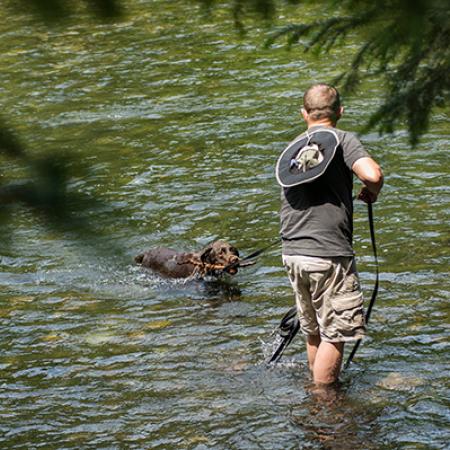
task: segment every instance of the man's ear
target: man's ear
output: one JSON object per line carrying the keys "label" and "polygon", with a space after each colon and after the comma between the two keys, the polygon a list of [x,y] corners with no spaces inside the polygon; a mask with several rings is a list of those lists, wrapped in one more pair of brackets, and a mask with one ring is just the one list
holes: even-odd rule
{"label": "man's ear", "polygon": [[342,105],[339,109],[337,116],[337,119],[340,119],[344,113],[344,108]]}
{"label": "man's ear", "polygon": [[301,108],[301,113],[305,122],[308,122],[309,116],[307,111],[305,110],[307,109]]}

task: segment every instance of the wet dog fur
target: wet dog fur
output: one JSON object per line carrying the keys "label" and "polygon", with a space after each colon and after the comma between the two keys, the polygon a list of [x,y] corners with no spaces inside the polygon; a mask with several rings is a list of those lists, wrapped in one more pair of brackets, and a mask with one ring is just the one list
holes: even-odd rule
{"label": "wet dog fur", "polygon": [[[237,249],[227,242],[222,240],[218,240],[210,244],[203,249],[197,252],[181,252],[165,247],[158,247],[145,252],[135,257],[135,262],[156,272],[168,278],[185,278],[194,277],[203,278],[206,276],[217,276],[224,272],[234,275],[238,272],[239,254]],[[231,268],[227,266],[234,264]]]}

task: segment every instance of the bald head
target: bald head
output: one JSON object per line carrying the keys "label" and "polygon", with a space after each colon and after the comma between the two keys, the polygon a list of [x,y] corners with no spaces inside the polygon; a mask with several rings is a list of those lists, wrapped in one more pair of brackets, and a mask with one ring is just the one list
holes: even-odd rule
{"label": "bald head", "polygon": [[311,120],[316,121],[324,119],[328,119],[333,122],[337,122],[340,116],[341,109],[339,92],[333,86],[323,83],[312,85],[305,93],[303,99],[303,106]]}

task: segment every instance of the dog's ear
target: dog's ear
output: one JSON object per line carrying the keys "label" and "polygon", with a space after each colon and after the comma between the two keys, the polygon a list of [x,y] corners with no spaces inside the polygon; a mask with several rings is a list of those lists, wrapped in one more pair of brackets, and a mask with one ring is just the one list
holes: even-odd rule
{"label": "dog's ear", "polygon": [[213,251],[213,250],[212,246],[209,246],[202,250],[202,251],[200,255],[200,258],[203,263],[212,263],[213,261],[211,259]]}

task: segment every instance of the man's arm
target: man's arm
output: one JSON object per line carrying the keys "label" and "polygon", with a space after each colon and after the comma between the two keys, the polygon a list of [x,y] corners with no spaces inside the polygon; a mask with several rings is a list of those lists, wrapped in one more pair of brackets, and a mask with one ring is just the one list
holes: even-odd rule
{"label": "man's arm", "polygon": [[364,185],[357,198],[367,203],[374,203],[377,199],[379,193],[383,185],[383,181],[384,179],[382,171],[379,165],[370,157],[362,157],[355,161],[352,167],[352,170]]}

